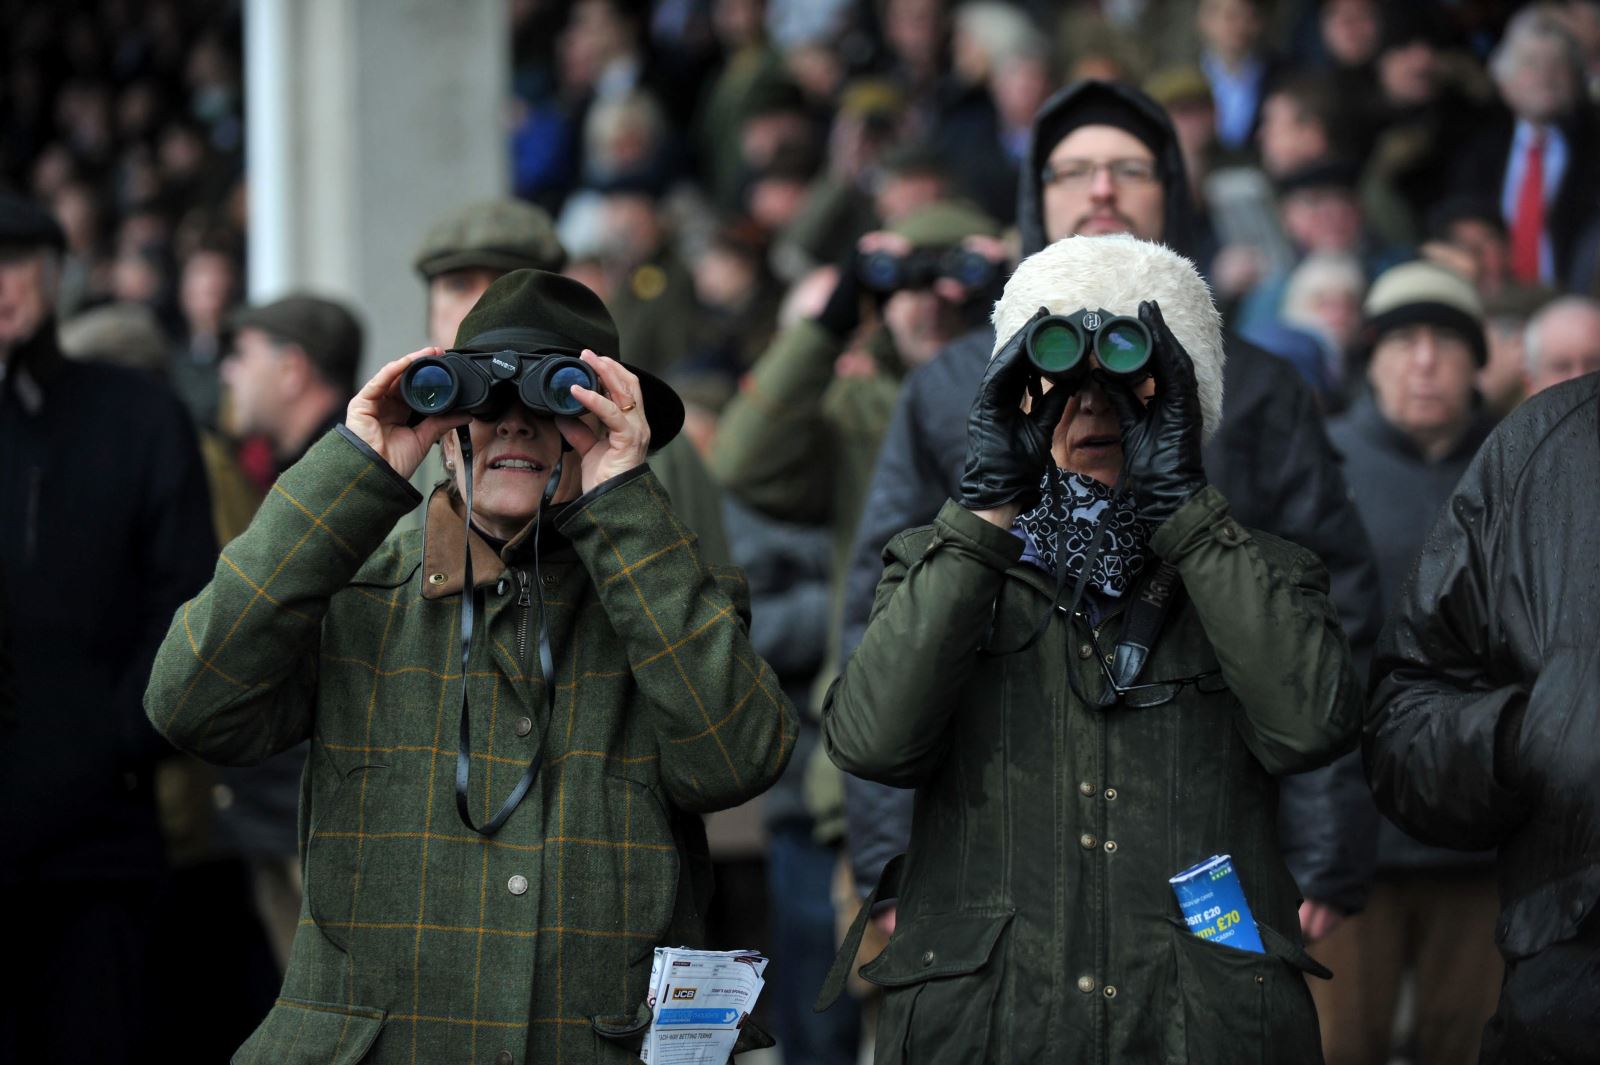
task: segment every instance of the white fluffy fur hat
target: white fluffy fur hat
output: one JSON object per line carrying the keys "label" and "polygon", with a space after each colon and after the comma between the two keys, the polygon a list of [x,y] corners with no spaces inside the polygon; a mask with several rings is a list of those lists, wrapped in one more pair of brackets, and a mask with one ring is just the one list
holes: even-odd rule
{"label": "white fluffy fur hat", "polygon": [[1059,314],[1071,314],[1083,308],[1136,317],[1139,303],[1150,298],[1158,303],[1163,319],[1193,360],[1203,418],[1203,435],[1208,440],[1219,424],[1222,409],[1224,352],[1220,317],[1207,286],[1192,263],[1163,245],[1125,235],[1067,237],[1023,260],[1006,285],[992,315],[997,339],[995,352],[1042,307]]}

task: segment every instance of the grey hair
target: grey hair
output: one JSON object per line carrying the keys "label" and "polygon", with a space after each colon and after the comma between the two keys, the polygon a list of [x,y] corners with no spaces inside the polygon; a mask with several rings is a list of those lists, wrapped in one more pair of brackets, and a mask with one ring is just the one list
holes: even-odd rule
{"label": "grey hair", "polygon": [[1012,4],[998,0],[970,0],[956,9],[953,20],[959,32],[971,34],[983,48],[992,65],[1012,57],[1048,58],[1048,49],[1032,19]]}
{"label": "grey hair", "polygon": [[1551,320],[1565,313],[1587,311],[1594,319],[1600,319],[1600,301],[1581,295],[1566,295],[1547,303],[1530,317],[1523,331],[1524,355],[1524,368],[1530,376],[1538,373],[1542,354],[1542,337]]}
{"label": "grey hair", "polygon": [[1163,245],[1119,234],[1102,236],[1074,236],[1059,240],[1022,261],[1008,282],[993,312],[997,351],[1041,306],[1057,314],[1070,314],[1080,309],[1104,310],[1117,315],[1135,316],[1141,300],[1156,300],[1166,323],[1194,363],[1203,418],[1203,434],[1208,440],[1220,422],[1223,400],[1223,369],[1225,360],[1220,317],[1206,284],[1192,262]]}
{"label": "grey hair", "polygon": [[1516,13],[1508,23],[1499,42],[1490,56],[1489,70],[1496,83],[1502,83],[1511,75],[1514,54],[1525,42],[1538,38],[1554,39],[1563,44],[1579,92],[1585,83],[1585,63],[1581,44],[1564,23],[1554,5],[1541,4],[1524,8]]}

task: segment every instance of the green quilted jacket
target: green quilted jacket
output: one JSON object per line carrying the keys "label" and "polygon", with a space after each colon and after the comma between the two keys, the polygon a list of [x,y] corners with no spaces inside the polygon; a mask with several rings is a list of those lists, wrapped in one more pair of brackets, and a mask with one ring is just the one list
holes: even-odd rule
{"label": "green quilted jacket", "polygon": [[[537,571],[503,562],[487,543],[472,537],[474,573],[488,604],[467,676],[471,718],[470,802],[480,825],[497,810],[537,750],[543,766],[529,794],[495,837],[479,837],[458,818],[454,785],[461,697],[462,519],[445,492],[434,492],[424,528],[384,538],[420,496],[381,459],[342,430],[334,430],[278,481],[249,529],[224,550],[211,583],[176,614],[153,671],[145,706],[152,721],[174,744],[219,764],[252,764],[309,737],[299,828],[306,887],[302,918],[280,999],[234,1060],[247,1063],[578,1063],[635,1061],[653,947],[700,943],[710,875],[699,814],[740,804],[775,782],[791,753],[797,722],[773,674],[749,646],[744,579],[735,571],[708,567],[646,467],[610,481],[559,511]],[[548,712],[537,650],[539,600],[548,608],[555,666],[554,711]]]}

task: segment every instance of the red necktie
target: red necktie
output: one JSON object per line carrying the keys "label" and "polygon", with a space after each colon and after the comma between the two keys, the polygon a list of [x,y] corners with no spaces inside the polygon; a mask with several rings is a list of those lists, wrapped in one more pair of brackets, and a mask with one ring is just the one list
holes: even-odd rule
{"label": "red necktie", "polygon": [[1544,231],[1543,152],[1544,133],[1540,131],[1535,133],[1529,141],[1526,152],[1521,185],[1517,197],[1511,230],[1511,259],[1512,273],[1518,281],[1529,283],[1538,282],[1540,275],[1540,243]]}

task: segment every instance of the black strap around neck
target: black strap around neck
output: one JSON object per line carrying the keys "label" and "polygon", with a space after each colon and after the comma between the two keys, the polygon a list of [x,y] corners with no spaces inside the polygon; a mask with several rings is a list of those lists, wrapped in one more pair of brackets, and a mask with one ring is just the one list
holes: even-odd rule
{"label": "black strap around neck", "polygon": [[[469,671],[476,618],[484,614],[483,592],[475,585],[471,549],[473,501],[472,452],[468,426],[457,428],[465,483],[464,581],[460,630],[462,695],[455,783],[456,807],[462,823],[474,832],[487,837],[499,831],[527,794],[538,774],[542,761],[542,741],[516,784],[496,814],[481,827],[474,822],[469,809],[469,781],[471,760],[470,717],[468,701]],[[534,593],[539,596],[539,656],[547,711],[544,724],[546,729],[553,716],[555,691],[554,667],[546,605],[542,593],[538,570],[538,536],[554,489],[547,487],[539,521],[534,530]],[[562,472],[559,461],[551,473],[550,486],[558,484]]]}

